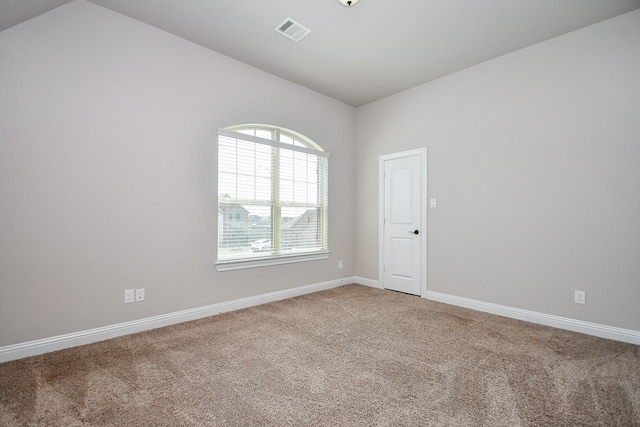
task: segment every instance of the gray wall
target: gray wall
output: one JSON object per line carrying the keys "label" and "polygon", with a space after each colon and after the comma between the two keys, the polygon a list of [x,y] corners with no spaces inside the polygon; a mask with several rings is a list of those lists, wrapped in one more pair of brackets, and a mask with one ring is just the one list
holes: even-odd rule
{"label": "gray wall", "polygon": [[[640,331],[640,318],[633,304],[640,300],[640,230],[639,226],[640,92],[640,12],[634,12],[488,62],[355,110],[351,107],[95,5],[80,0],[0,33],[0,346],[4,346],[353,275],[378,280],[377,168],[379,155],[422,146],[429,146],[429,194],[438,199],[438,207],[429,211],[429,290]],[[301,132],[330,151],[330,259],[323,261],[218,273],[214,265],[217,220],[215,185],[215,129],[241,123],[270,123]],[[146,302],[123,305],[123,289],[146,287]],[[587,290],[587,306],[572,304],[573,289]],[[345,269],[337,269],[337,260],[344,260]]]}
{"label": "gray wall", "polygon": [[[487,62],[357,109],[356,119],[356,181],[357,195],[356,274],[378,280],[378,155],[424,146],[429,149],[428,184],[429,197],[437,198],[438,207],[428,211],[428,290],[539,312],[640,331],[640,154],[640,11],[635,11]],[[573,304],[573,290],[587,291],[587,305]]]}
{"label": "gray wall", "polygon": [[[0,291],[0,346],[63,334],[354,275],[354,108],[93,4],[78,0],[0,33]],[[266,123],[286,127],[308,136],[332,154],[330,166],[330,256],[329,260],[217,273],[214,266],[217,224],[215,154],[217,128],[241,123]],[[123,289],[145,287],[146,302],[124,305]],[[344,269],[338,271],[338,260],[344,260]]]}

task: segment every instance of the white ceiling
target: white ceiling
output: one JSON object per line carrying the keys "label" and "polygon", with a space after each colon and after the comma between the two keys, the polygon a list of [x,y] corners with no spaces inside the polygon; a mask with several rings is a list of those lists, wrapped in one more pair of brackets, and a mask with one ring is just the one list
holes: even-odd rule
{"label": "white ceiling", "polygon": [[[89,0],[92,2],[174,34],[283,78],[302,85],[354,106],[359,106],[485,61],[603,20],[640,8],[639,0],[363,0],[350,9],[341,6],[337,0]],[[0,0],[0,31],[68,2],[68,0]],[[297,44],[273,30],[288,16],[313,31]]]}

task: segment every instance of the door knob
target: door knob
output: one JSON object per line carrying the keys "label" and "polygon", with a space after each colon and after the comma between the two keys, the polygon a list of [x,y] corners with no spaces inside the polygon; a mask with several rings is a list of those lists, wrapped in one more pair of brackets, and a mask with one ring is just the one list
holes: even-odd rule
{"label": "door knob", "polygon": [[408,232],[416,235],[420,234],[419,233],[419,230],[415,230],[414,231],[410,231]]}

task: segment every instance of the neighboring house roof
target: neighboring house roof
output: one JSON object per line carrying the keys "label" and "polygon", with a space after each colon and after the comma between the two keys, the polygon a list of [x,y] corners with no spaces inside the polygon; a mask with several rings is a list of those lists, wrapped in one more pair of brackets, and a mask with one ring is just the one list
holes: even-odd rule
{"label": "neighboring house roof", "polygon": [[219,211],[222,212],[232,211],[236,212],[239,211],[243,211],[249,215],[249,211],[242,206],[240,205],[223,205],[219,207]]}
{"label": "neighboring house roof", "polygon": [[303,214],[299,216],[288,221],[282,225],[282,230],[293,229],[301,221],[306,218],[311,218],[315,220],[317,216],[317,209],[307,209]]}

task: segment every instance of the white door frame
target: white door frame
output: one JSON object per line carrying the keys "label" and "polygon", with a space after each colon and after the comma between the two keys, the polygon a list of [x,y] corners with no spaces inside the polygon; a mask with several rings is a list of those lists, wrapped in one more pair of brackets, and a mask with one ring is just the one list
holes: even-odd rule
{"label": "white door frame", "polygon": [[421,148],[387,154],[379,156],[379,268],[378,283],[381,288],[385,288],[384,279],[384,218],[385,206],[384,183],[385,161],[394,159],[419,155],[421,156],[421,177],[420,190],[421,198],[420,243],[421,258],[420,267],[421,273],[420,296],[426,299],[427,293],[427,189],[427,146]]}

